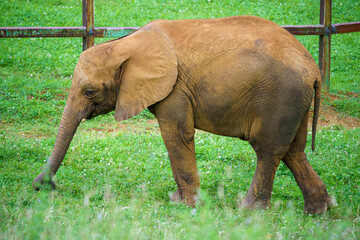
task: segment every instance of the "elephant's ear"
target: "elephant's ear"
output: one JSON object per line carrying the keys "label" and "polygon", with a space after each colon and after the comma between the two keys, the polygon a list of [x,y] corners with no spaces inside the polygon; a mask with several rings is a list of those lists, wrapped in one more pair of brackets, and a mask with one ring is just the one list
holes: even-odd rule
{"label": "elephant's ear", "polygon": [[116,102],[115,113],[115,119],[118,121],[125,120],[136,115],[149,106],[162,100],[169,95],[173,88],[177,78],[177,61],[175,52],[169,42],[160,34],[150,31],[137,32],[127,37],[124,43],[128,42],[132,46],[130,56],[122,66],[122,70],[119,89]]}

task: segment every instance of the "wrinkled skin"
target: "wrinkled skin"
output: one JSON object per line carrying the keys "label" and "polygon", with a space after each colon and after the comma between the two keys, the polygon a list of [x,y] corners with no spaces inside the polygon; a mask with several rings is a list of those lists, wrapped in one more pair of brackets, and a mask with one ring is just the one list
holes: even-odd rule
{"label": "wrinkled skin", "polygon": [[92,47],[81,54],[75,69],[73,81],[52,154],[43,171],[33,182],[34,189],[39,189],[44,183],[56,187],[51,180],[60,166],[77,127],[83,118],[90,119],[98,115],[115,110],[115,120],[121,121],[134,116],[147,108],[157,117],[164,142],[169,153],[173,175],[178,188],[171,199],[175,201],[182,201],[191,206],[195,206],[197,193],[200,184],[195,155],[194,140],[195,128],[221,135],[235,137],[248,141],[257,154],[257,167],[249,190],[241,205],[248,208],[269,208],[275,173],[280,162],[284,162],[292,172],[303,194],[305,202],[304,211],[308,213],[322,213],[332,203],[324,184],[310,165],[304,152],[306,141],[310,106],[315,92],[315,106],[313,126],[313,147],[315,136],[321,86],[319,69],[308,51],[290,34],[278,25],[258,17],[245,16],[206,20],[159,20],[151,22],[134,33],[125,37]]}

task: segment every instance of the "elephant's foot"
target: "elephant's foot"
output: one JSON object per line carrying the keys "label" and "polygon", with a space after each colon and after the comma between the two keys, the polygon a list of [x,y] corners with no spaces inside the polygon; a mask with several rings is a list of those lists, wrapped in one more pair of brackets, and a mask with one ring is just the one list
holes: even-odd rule
{"label": "elephant's foot", "polygon": [[258,196],[253,195],[255,194],[249,193],[248,193],[244,200],[242,202],[239,207],[241,208],[245,208],[253,210],[256,209],[267,209],[271,207],[271,202],[270,198],[261,198]]}
{"label": "elephant's foot", "polygon": [[327,191],[319,196],[313,197],[315,196],[309,197],[304,197],[305,201],[304,209],[304,213],[311,214],[320,214],[326,212],[330,207],[334,205],[333,201],[332,200],[327,193]]}
{"label": "elephant's foot", "polygon": [[177,191],[173,193],[173,194],[170,199],[170,201],[175,202],[182,202],[181,198],[181,194],[178,188]]}
{"label": "elephant's foot", "polygon": [[56,184],[49,178],[51,177],[45,177],[45,174],[42,172],[36,177],[32,184],[33,188],[37,191],[39,191],[41,189],[51,190],[55,190],[56,186]]}
{"label": "elephant's foot", "polygon": [[196,203],[196,195],[194,194],[183,194],[183,190],[182,192],[179,187],[176,192],[174,192],[170,199],[170,201],[175,202],[180,202],[184,203],[188,206],[191,207],[195,207]]}
{"label": "elephant's foot", "polygon": [[[292,172],[303,194],[305,202],[304,209],[304,213],[313,214],[317,214],[325,212],[329,207],[333,205],[332,201],[326,189],[326,186],[311,166],[308,161],[304,152],[297,152],[293,150],[293,152],[289,152],[284,156],[283,161],[289,168]],[[304,135],[306,136],[306,132]]]}

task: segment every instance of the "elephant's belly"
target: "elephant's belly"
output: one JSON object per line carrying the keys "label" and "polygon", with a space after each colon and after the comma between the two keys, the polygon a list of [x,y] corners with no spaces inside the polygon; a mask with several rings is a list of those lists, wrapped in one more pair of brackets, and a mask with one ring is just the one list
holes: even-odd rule
{"label": "elephant's belly", "polygon": [[206,131],[212,133],[220,135],[239,138],[243,140],[248,140],[252,123],[252,118],[247,115],[249,114],[244,114],[241,112],[231,113],[227,112],[223,112],[215,115],[211,112],[199,112],[199,109],[194,111],[195,128]]}
{"label": "elephant's belly", "polygon": [[[250,104],[253,99],[251,93],[247,92],[243,93],[236,91],[235,87],[226,86],[225,84],[220,84],[211,88],[211,91],[204,91],[193,99],[192,99],[194,118],[195,128],[203,130],[208,132],[225,136],[235,137],[247,140],[248,139],[252,123],[254,119],[256,109],[256,105]],[[238,89],[242,89],[240,86]]]}
{"label": "elephant's belly", "polygon": [[211,128],[201,127],[196,126],[195,128],[201,130],[211,133],[224,136],[233,137],[239,138],[243,140],[248,140],[248,138],[244,135],[246,135],[242,130],[240,127],[234,126],[231,127],[227,126],[223,126],[215,128]]}

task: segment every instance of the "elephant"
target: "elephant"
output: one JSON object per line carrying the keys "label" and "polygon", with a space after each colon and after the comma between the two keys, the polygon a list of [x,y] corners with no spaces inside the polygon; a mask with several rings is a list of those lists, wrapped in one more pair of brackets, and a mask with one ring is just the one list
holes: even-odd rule
{"label": "elephant", "polygon": [[271,198],[275,174],[281,160],[289,168],[302,192],[304,200],[304,212],[314,214],[327,211],[332,201],[323,182],[308,162],[305,152],[307,137],[307,127],[310,116],[310,108],[314,100],[314,109],[312,131],[312,150],[314,151],[317,122],[319,111],[321,88],[321,75],[318,67],[312,56],[300,42],[282,27],[268,20],[253,16],[236,16],[214,19],[154,20],[129,35],[93,46],[81,54],[75,68],[71,86],[56,138],[53,150],[43,170],[33,181],[33,188],[39,189],[46,185],[56,186],[52,180],[64,158],[70,143],[82,119],[91,119],[99,115],[114,111],[115,120],[120,121],[128,119],[147,109],[156,116],[169,157],[172,171],[177,188],[170,200],[182,202],[191,207],[196,205],[200,181],[196,162],[194,136],[196,129],[219,135],[238,138],[249,142],[257,155],[257,165],[250,187],[240,206],[251,209],[265,209],[271,207]]}

